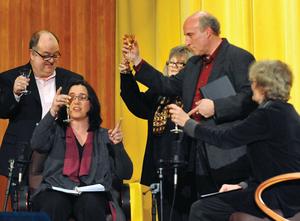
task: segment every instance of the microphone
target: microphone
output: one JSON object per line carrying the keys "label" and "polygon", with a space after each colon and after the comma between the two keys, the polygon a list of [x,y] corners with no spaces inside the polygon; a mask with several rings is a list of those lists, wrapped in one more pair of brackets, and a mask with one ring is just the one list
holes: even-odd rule
{"label": "microphone", "polygon": [[240,188],[228,191],[222,192],[215,192],[207,194],[201,195],[200,198],[204,198],[217,195],[222,194],[224,194],[232,192],[246,189],[248,186],[249,185],[245,182],[241,182],[238,184],[240,187]]}

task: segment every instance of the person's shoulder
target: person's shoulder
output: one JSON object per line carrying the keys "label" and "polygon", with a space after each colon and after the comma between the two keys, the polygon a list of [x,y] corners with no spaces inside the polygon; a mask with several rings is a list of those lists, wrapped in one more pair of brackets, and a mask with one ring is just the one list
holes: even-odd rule
{"label": "person's shoulder", "polygon": [[201,59],[201,56],[197,55],[193,55],[195,56],[190,57],[188,60],[187,64],[194,64],[198,63]]}
{"label": "person's shoulder", "polygon": [[227,45],[228,51],[228,52],[234,55],[241,56],[246,55],[244,56],[249,56],[254,58],[253,54],[245,49],[242,48],[233,44],[229,43],[227,39],[224,39],[224,44],[226,48]]}
{"label": "person's shoulder", "polygon": [[60,67],[57,67],[56,70],[56,74],[58,75],[62,75],[66,77],[70,77],[75,78],[83,79],[83,76],[81,74],[74,72],[70,70],[65,69]]}

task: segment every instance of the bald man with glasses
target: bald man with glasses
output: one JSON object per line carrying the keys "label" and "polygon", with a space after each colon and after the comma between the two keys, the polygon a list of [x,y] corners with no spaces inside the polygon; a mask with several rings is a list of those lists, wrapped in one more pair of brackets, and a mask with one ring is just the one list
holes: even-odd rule
{"label": "bald man with glasses", "polygon": [[59,40],[54,34],[46,30],[42,30],[33,34],[29,43],[29,62],[25,65],[6,71],[0,74],[0,118],[10,120],[3,139],[0,151],[0,175],[8,176],[8,159],[14,159],[18,161],[29,160],[31,153],[28,146],[30,140],[34,129],[39,122],[46,114],[49,110],[56,92],[59,87],[66,88],[71,81],[84,78],[80,75],[65,69],[57,67],[58,62],[61,55],[59,48]]}

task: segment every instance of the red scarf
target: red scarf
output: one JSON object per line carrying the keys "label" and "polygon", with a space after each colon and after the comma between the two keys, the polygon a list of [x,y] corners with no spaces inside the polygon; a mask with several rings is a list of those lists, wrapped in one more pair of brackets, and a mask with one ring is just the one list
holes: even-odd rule
{"label": "red scarf", "polygon": [[66,149],[64,161],[63,175],[64,175],[68,176],[71,180],[79,183],[80,182],[79,177],[82,176],[87,175],[89,174],[92,156],[93,146],[93,137],[94,133],[92,132],[88,132],[88,134],[86,142],[84,146],[84,148],[81,160],[79,158],[79,154],[75,135],[71,127],[67,127],[66,134]]}

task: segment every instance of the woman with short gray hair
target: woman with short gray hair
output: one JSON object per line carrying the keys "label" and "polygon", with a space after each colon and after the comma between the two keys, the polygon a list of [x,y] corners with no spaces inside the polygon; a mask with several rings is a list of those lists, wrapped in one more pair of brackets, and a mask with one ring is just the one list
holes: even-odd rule
{"label": "woman with short gray hair", "polygon": [[[300,172],[300,117],[292,105],[286,102],[290,96],[290,91],[293,80],[292,72],[286,64],[277,60],[271,61],[260,61],[251,65],[249,76],[253,93],[252,99],[259,104],[258,109],[249,115],[245,120],[230,128],[222,129],[212,126],[207,126],[199,124],[190,118],[182,109],[175,105],[169,105],[172,121],[183,127],[185,133],[195,138],[217,146],[223,148],[233,148],[242,145],[247,145],[247,154],[250,160],[252,175],[243,185],[239,184],[224,184],[220,190],[222,192],[240,189],[240,190],[217,195],[213,197],[206,198],[196,201],[191,207],[189,220],[194,221],[198,220],[205,221],[209,220],[214,221],[228,221],[230,215],[236,212],[243,212],[260,217],[264,217],[264,215],[255,204],[254,199],[254,193],[258,185],[269,178],[285,173],[296,172]],[[264,202],[273,210],[280,210],[285,217],[289,217],[293,216],[300,211],[300,181],[293,181],[280,184],[268,189],[264,193]]]}

